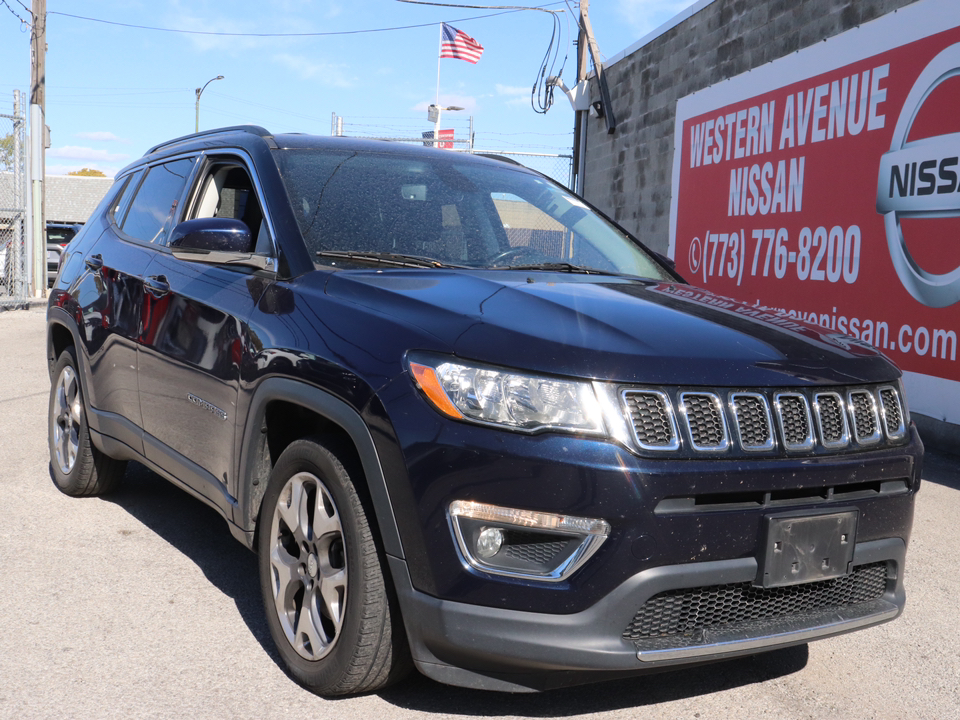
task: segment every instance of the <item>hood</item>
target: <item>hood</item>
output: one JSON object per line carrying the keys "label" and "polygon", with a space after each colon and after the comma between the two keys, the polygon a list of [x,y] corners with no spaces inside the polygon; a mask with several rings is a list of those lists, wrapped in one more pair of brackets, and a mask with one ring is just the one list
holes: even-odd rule
{"label": "hood", "polygon": [[897,368],[872,347],[855,339],[683,284],[628,278],[536,272],[481,270],[342,270],[330,276],[325,293],[363,306],[429,332],[461,358],[531,371],[638,384],[739,387],[822,384],[847,384],[890,381],[900,376]]}

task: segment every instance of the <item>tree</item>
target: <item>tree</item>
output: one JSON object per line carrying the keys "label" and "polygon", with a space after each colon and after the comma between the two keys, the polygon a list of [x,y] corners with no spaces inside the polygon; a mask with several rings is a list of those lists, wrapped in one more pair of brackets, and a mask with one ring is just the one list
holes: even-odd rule
{"label": "tree", "polygon": [[73,176],[98,177],[107,177],[104,173],[100,171],[95,169],[83,168],[83,169],[76,171],[69,172],[68,175]]}
{"label": "tree", "polygon": [[14,137],[11,133],[0,138],[0,169],[9,170],[13,168]]}

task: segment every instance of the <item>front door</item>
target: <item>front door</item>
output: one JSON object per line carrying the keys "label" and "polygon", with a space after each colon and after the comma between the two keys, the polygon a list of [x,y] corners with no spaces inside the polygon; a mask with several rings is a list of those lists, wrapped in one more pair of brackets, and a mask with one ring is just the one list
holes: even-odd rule
{"label": "front door", "polygon": [[[246,321],[255,307],[257,282],[250,282],[252,270],[178,260],[169,251],[158,254],[144,275],[147,289],[141,338],[139,384],[146,457],[228,511],[237,451],[235,435],[241,364],[249,346]],[[242,220],[251,226],[252,252],[256,247],[258,234],[268,232],[250,175],[240,160],[212,159],[200,173],[184,220],[199,217],[229,217]]]}

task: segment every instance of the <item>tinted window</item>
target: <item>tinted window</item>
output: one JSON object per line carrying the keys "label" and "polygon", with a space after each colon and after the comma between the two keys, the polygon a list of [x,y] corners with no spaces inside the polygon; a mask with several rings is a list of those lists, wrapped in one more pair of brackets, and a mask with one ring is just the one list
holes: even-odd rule
{"label": "tinted window", "polygon": [[194,158],[187,158],[151,167],[140,187],[121,226],[125,234],[146,243],[156,243],[162,241],[177,216],[178,205],[183,189],[194,163]]}

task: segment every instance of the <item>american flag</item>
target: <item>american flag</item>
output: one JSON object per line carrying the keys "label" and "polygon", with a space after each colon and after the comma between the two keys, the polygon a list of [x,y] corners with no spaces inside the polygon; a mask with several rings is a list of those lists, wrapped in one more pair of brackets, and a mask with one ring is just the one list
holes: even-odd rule
{"label": "american flag", "polygon": [[482,55],[483,47],[475,40],[465,33],[443,22],[440,59],[446,58],[459,59],[476,64]]}

